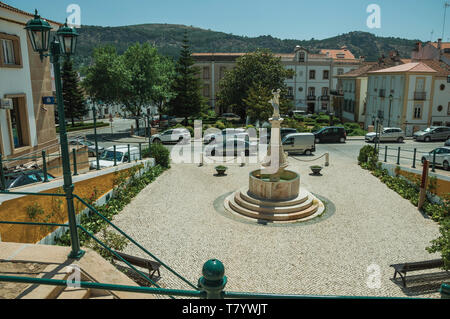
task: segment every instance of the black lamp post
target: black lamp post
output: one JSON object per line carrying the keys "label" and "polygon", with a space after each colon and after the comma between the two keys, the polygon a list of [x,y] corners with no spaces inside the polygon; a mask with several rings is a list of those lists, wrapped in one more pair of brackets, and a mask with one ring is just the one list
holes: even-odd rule
{"label": "black lamp post", "polygon": [[60,58],[65,57],[69,58],[74,53],[76,46],[78,34],[73,28],[68,27],[67,22],[59,28],[53,41],[50,44],[50,31],[52,28],[48,22],[40,17],[36,9],[34,18],[27,22],[25,29],[27,30],[33,50],[40,54],[41,62],[46,57],[50,57],[52,63],[54,67],[54,71],[58,110],[60,139],[62,160],[64,183],[63,190],[64,188],[68,211],[69,227],[71,239],[72,250],[68,257],[77,259],[81,258],[85,252],[80,249],[80,244],[78,236],[75,211],[73,197],[73,192],[74,186],[72,182],[70,163],[70,155],[68,146],[63,99],[62,91]]}
{"label": "black lamp post", "polygon": [[393,95],[391,93],[389,96],[389,103],[388,118],[388,127],[390,127],[391,111],[391,107],[393,99]]}

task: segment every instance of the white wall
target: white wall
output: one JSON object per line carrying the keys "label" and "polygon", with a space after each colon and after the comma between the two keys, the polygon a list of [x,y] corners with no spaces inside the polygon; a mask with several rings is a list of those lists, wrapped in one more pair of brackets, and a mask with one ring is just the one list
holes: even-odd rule
{"label": "white wall", "polygon": [[[3,98],[7,94],[25,94],[26,98],[28,118],[31,142],[31,146],[36,146],[37,144],[36,123],[34,111],[31,81],[29,59],[28,55],[27,36],[26,32],[21,25],[0,20],[0,32],[18,36],[20,37],[21,53],[22,68],[0,68],[0,97]],[[0,124],[1,128],[5,155],[10,155],[12,150],[12,146],[10,142],[8,129],[6,119],[6,110],[0,110]],[[0,9],[0,16],[9,18],[10,19],[16,19],[15,15],[6,10]]]}
{"label": "white wall", "polygon": [[[434,122],[441,122],[445,126],[446,124],[450,125],[450,83],[447,83],[447,79],[441,78],[435,78],[434,89],[434,94],[432,106],[432,114],[431,125]],[[441,105],[443,110],[438,111],[438,106]],[[441,90],[441,85],[444,85],[444,90]]]}

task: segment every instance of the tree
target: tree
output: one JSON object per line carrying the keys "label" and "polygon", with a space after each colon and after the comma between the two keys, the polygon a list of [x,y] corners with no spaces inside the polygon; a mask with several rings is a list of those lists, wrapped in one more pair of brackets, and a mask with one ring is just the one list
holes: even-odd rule
{"label": "tree", "polygon": [[100,101],[108,105],[116,104],[119,103],[120,98],[120,93],[127,84],[131,81],[131,77],[123,62],[123,60],[117,53],[115,48],[111,46],[107,46],[103,47],[95,48],[93,55],[93,62],[91,66],[87,67],[84,71],[86,75],[82,85],[92,100],[98,103]]}
{"label": "tree", "polygon": [[172,90],[172,86],[175,76],[175,68],[174,64],[172,60],[166,57],[162,56],[160,60],[159,69],[159,82],[155,85],[152,99],[158,109],[158,113],[161,115],[168,112],[166,103],[172,99],[176,95]]}
{"label": "tree", "polygon": [[172,90],[176,96],[169,101],[168,108],[170,113],[180,117],[184,117],[187,125],[187,118],[198,114],[203,108],[205,102],[201,94],[202,82],[198,75],[200,71],[198,67],[193,67],[194,63],[187,36],[187,32],[185,32],[181,53],[175,67],[176,75],[172,85]]}
{"label": "tree", "polygon": [[63,63],[62,72],[62,78],[63,86],[62,90],[64,105],[65,113],[66,117],[71,119],[72,125],[73,127],[75,123],[75,118],[81,118],[88,113],[88,109],[85,100],[83,92],[79,84],[79,80],[77,72],[73,68],[73,62],[69,59],[65,58]]}
{"label": "tree", "polygon": [[250,92],[250,88],[256,83],[270,90],[281,89],[282,96],[286,95],[287,89],[284,80],[293,75],[293,71],[285,69],[281,63],[281,59],[276,57],[268,50],[257,50],[256,52],[245,55],[237,60],[236,66],[231,70],[225,74],[224,78],[220,81],[220,90],[217,96],[217,103],[222,113],[229,107],[242,118],[246,118],[247,112],[247,106],[244,101],[248,96]]}

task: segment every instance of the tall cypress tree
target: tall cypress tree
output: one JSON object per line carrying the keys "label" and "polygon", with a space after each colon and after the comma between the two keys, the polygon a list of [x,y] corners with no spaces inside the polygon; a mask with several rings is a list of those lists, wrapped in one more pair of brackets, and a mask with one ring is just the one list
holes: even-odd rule
{"label": "tall cypress tree", "polygon": [[77,72],[73,68],[73,62],[69,59],[65,59],[63,64],[62,71],[62,75],[63,87],[62,91],[66,118],[70,118],[73,126],[74,126],[75,118],[80,118],[84,116],[88,113],[88,108],[84,97],[83,92],[79,84],[79,80]]}
{"label": "tall cypress tree", "polygon": [[168,105],[168,109],[171,114],[180,117],[184,117],[187,125],[187,119],[189,116],[193,116],[197,114],[203,109],[205,102],[201,94],[202,82],[198,75],[200,71],[199,67],[194,67],[194,60],[191,52],[187,35],[185,31],[181,53],[175,67],[176,76],[172,84],[172,90],[176,96],[169,101]]}

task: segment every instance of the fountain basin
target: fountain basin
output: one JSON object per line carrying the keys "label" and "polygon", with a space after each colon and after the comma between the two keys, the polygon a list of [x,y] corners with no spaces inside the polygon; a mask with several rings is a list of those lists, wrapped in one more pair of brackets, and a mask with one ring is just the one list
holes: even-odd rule
{"label": "fountain basin", "polygon": [[295,198],[298,196],[300,187],[300,177],[298,173],[292,171],[286,170],[281,173],[280,180],[275,182],[270,181],[270,175],[261,174],[261,170],[254,170],[249,175],[249,193],[253,196],[265,200],[290,200]]}

